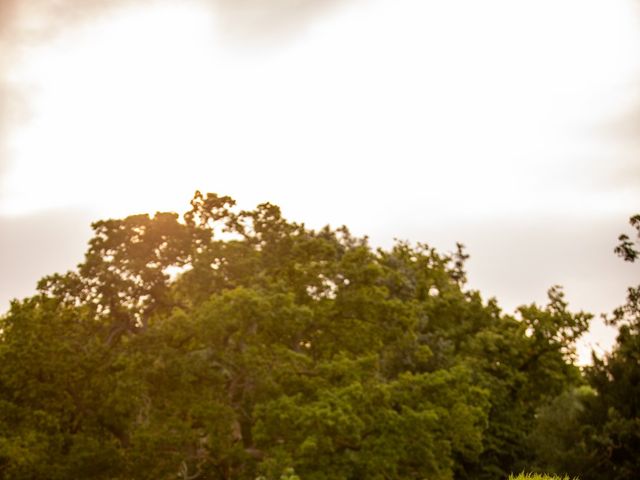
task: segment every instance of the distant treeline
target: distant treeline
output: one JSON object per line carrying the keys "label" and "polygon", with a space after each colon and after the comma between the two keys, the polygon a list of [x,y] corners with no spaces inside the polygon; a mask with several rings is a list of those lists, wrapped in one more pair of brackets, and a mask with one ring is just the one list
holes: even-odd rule
{"label": "distant treeline", "polygon": [[[502,479],[521,471],[579,475],[582,480],[636,480],[640,471],[640,289],[629,288],[629,300],[608,319],[619,326],[618,343],[610,354],[582,370],[575,365],[574,343],[588,328],[591,314],[569,312],[561,288],[551,287],[547,306],[523,305],[514,316],[502,312],[494,299],[486,300],[466,286],[464,247],[445,255],[424,244],[396,243],[390,250],[376,249],[344,228],[313,230],[284,219],[278,207],[265,203],[248,212],[237,209],[232,198],[197,192],[187,214],[162,213],[95,222],[86,257],[75,271],[42,278],[37,296],[13,302],[10,311],[0,319],[0,479],[71,479],[156,480],[166,479],[265,480]],[[638,258],[636,242],[622,234],[616,253],[630,262]],[[640,216],[631,221],[639,229]]]}

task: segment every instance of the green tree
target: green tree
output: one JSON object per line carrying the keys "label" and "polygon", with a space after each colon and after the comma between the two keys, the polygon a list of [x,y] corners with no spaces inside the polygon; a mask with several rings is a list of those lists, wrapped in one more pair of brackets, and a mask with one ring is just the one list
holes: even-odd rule
{"label": "green tree", "polygon": [[[635,478],[640,470],[640,285],[628,288],[627,303],[613,312],[612,316],[607,319],[610,324],[618,326],[619,330],[616,344],[611,353],[601,359],[593,355],[593,366],[587,370],[587,379],[597,393],[587,404],[584,419],[584,438],[589,450],[582,474],[584,479],[618,479],[623,480]],[[627,234],[622,234],[619,238],[619,243],[614,252],[626,261],[635,262],[638,258],[637,243],[632,242]],[[635,215],[629,220],[640,240],[640,215]]]}
{"label": "green tree", "polygon": [[570,473],[574,475],[584,471],[585,460],[589,458],[589,453],[583,435],[584,421],[587,405],[595,400],[596,391],[586,384],[580,387],[567,390],[560,394],[548,404],[543,406],[537,411],[535,426],[528,437],[532,449],[535,455],[535,462],[529,470],[551,473],[562,474]]}
{"label": "green tree", "polygon": [[1,322],[0,361],[0,477],[16,479],[47,478],[53,479],[84,478],[113,478],[123,465],[123,445],[127,432],[127,422],[136,413],[137,379],[127,374],[118,352],[110,349],[94,334],[96,326],[92,317],[83,308],[63,306],[57,299],[35,297],[21,302],[13,302],[10,313]]}
{"label": "green tree", "polygon": [[529,433],[534,429],[538,410],[564,391],[573,388],[581,383],[580,370],[573,364],[575,340],[587,329],[591,315],[581,312],[575,314],[569,312],[561,290],[556,287],[549,290],[549,303],[543,308],[534,304],[519,308],[519,319],[505,315],[499,316],[471,339],[464,355],[467,362],[474,367],[477,377],[477,382],[490,392],[489,426],[484,436],[483,450],[479,460],[471,463],[459,462],[465,469],[459,473],[461,478],[503,478],[513,471],[530,470],[535,461],[528,437]]}
{"label": "green tree", "polygon": [[96,222],[86,257],[76,270],[43,278],[38,296],[15,303],[0,322],[0,478],[225,479],[285,478],[328,479],[500,478],[530,462],[529,432],[534,429],[536,412],[581,380],[573,361],[572,345],[588,324],[589,315],[570,313],[559,288],[550,289],[548,306],[523,306],[516,316],[503,314],[495,300],[484,301],[478,292],[467,289],[464,262],[468,256],[460,244],[453,254],[442,254],[427,245],[398,242],[390,249],[373,249],[366,238],[355,238],[345,227],[314,230],[283,218],[278,207],[265,202],[252,210],[239,210],[230,197],[197,192],[186,214],[162,213]]}

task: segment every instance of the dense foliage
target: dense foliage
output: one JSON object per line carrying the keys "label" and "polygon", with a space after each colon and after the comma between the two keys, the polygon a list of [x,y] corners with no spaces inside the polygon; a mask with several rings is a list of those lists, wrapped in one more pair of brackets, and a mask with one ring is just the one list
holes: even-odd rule
{"label": "dense foliage", "polygon": [[622,325],[618,348],[583,375],[574,363],[574,342],[588,327],[590,314],[569,312],[560,288],[551,288],[547,306],[522,306],[515,316],[502,313],[494,299],[486,301],[465,286],[464,249],[444,255],[424,244],[397,243],[389,250],[371,248],[366,238],[354,238],[346,228],[313,230],[283,218],[277,206],[263,203],[251,211],[239,211],[230,197],[196,193],[187,214],[162,213],[96,222],[85,259],[75,271],[43,278],[36,296],[15,302],[0,322],[0,478],[13,479],[304,479],[503,479],[511,472],[540,468],[552,472],[582,473],[583,478],[631,478],[629,472],[638,471],[638,289],[631,292],[629,305],[615,314]]}
{"label": "dense foliage", "polygon": [[[627,303],[614,311],[608,322],[619,327],[617,342],[612,352],[601,359],[593,356],[592,366],[585,370],[585,380],[589,386],[579,390],[566,392],[551,405],[541,412],[538,423],[538,451],[539,465],[547,470],[572,472],[584,479],[605,480],[636,480],[640,473],[640,285],[628,288]],[[626,234],[621,234],[615,252],[626,261],[635,262],[640,256],[637,246]],[[640,215],[635,215],[629,220],[640,240]],[[550,439],[545,447],[542,443],[542,437]]]}

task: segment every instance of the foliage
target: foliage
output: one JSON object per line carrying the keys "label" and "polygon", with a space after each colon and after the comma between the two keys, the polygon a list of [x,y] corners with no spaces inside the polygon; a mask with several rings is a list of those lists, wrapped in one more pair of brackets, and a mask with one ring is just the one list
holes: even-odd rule
{"label": "foliage", "polygon": [[[592,367],[587,370],[587,379],[597,393],[586,406],[584,438],[590,453],[584,466],[584,478],[603,479],[613,478],[623,480],[636,478],[640,468],[640,285],[628,289],[627,303],[614,311],[612,317],[607,319],[610,323],[619,327],[617,342],[612,352],[601,359],[594,356]],[[615,252],[626,261],[635,262],[638,258],[638,248],[630,241],[628,236],[623,234],[619,237],[620,243]],[[635,215],[629,221],[636,230],[640,240],[640,215]]]}
{"label": "foliage", "polygon": [[530,466],[532,470],[561,473],[566,472],[584,472],[584,460],[590,455],[583,439],[584,416],[588,404],[594,401],[597,394],[595,390],[589,386],[585,385],[580,387],[565,391],[537,411],[535,425],[529,436],[529,442],[535,458],[535,464]]}
{"label": "foliage", "polygon": [[[637,478],[640,467],[640,320],[639,296],[640,287],[629,287],[626,304],[616,309],[606,320],[611,324],[619,327],[617,342],[612,351],[603,358],[593,357],[592,365],[584,370],[586,386],[563,392],[548,405],[539,409],[537,413],[536,424],[529,438],[532,450],[536,453],[534,463],[536,470],[577,475],[584,480],[629,480]],[[619,236],[619,243],[614,252],[625,260],[633,263],[638,257],[637,247],[627,234]],[[631,217],[631,224],[637,231],[640,239],[640,216]]]}
{"label": "foliage", "polygon": [[[427,245],[398,242],[389,250],[371,248],[366,238],[355,238],[345,227],[314,230],[283,218],[278,207],[266,202],[249,211],[238,209],[230,197],[196,193],[187,214],[163,213],[96,222],[85,260],[74,271],[41,279],[39,295],[16,302],[0,321],[0,478],[175,479],[406,479],[501,478],[539,462],[556,468],[557,458],[540,447],[552,430],[554,406],[572,404],[584,380],[574,363],[574,341],[587,329],[590,315],[570,312],[559,287],[551,288],[547,306],[525,305],[514,315],[503,314],[495,300],[484,301],[478,292],[467,289],[462,245],[452,254],[442,254]],[[626,409],[620,408],[596,432],[619,427],[633,436]],[[620,393],[598,386],[598,367],[589,375],[598,394],[583,401],[613,402]],[[573,439],[568,433],[557,441],[566,446]],[[576,407],[568,425],[583,411]]]}

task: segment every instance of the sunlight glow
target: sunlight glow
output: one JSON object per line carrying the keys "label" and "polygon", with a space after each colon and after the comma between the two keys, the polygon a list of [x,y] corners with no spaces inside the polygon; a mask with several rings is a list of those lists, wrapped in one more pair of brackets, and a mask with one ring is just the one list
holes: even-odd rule
{"label": "sunlight glow", "polygon": [[[48,207],[78,205],[113,215],[152,209],[181,209],[195,188],[228,192],[249,202],[271,199],[304,214],[327,208],[345,212],[344,195],[364,199],[346,210],[347,216],[360,216],[369,204],[374,218],[388,205],[379,193],[381,189],[420,212],[425,205],[440,204],[431,214],[445,218],[453,211],[470,216],[539,211],[549,209],[619,211],[639,196],[632,191],[611,189],[592,192],[574,180],[582,165],[610,155],[611,145],[592,135],[592,127],[617,116],[627,105],[629,82],[639,72],[637,55],[638,36],[627,1],[447,1],[423,2],[378,0],[370,5],[352,4],[313,24],[300,39],[269,49],[223,45],[215,33],[215,12],[192,3],[128,9],[59,37],[55,42],[32,48],[18,73],[18,80],[33,87],[31,123],[13,136],[14,160],[4,182],[0,214],[20,214]],[[337,196],[326,198],[327,185]]]}

